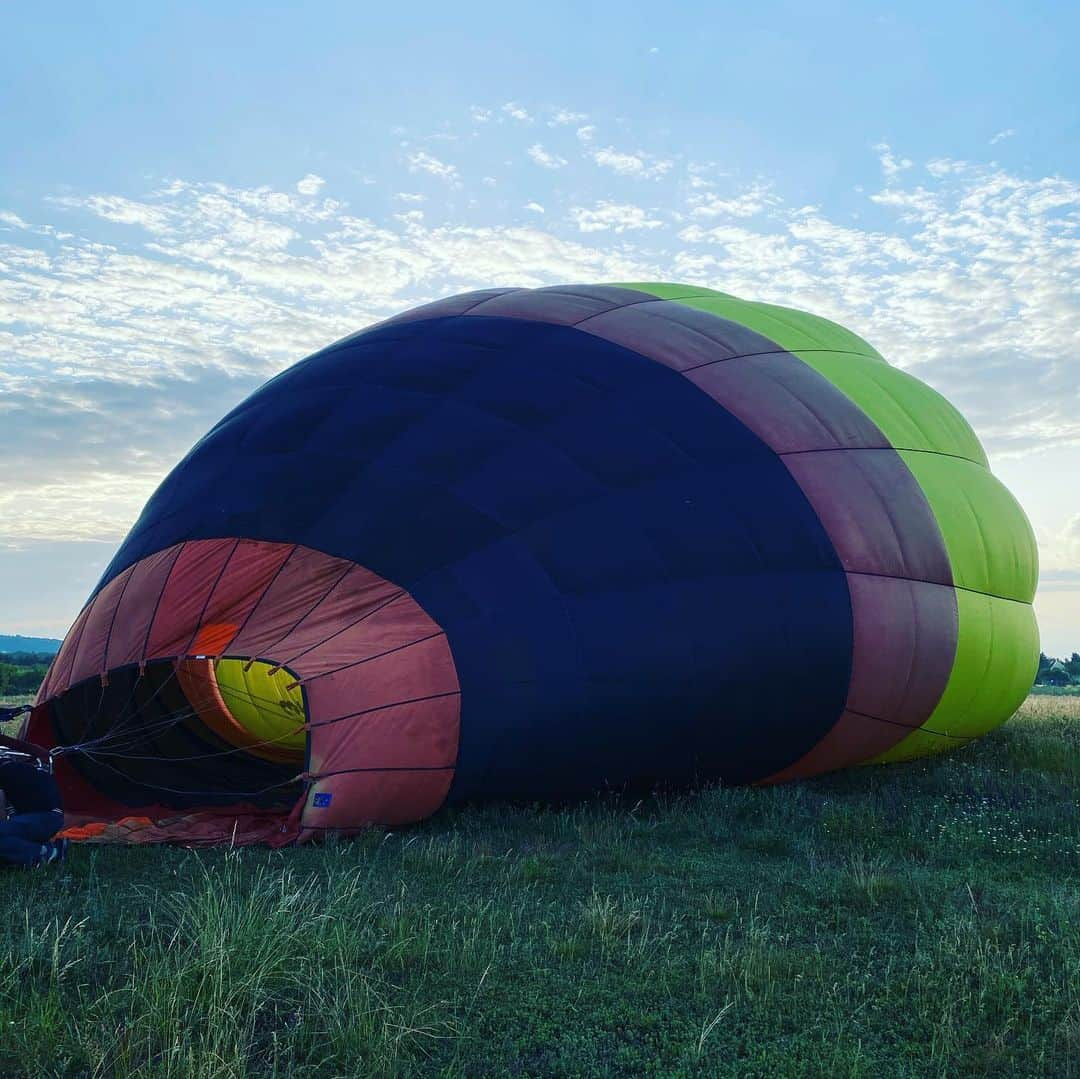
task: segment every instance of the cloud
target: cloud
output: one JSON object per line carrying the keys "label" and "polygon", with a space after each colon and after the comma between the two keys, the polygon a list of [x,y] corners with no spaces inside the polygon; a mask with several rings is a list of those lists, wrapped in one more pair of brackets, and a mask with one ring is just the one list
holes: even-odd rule
{"label": "cloud", "polygon": [[309,196],[313,196],[319,193],[320,189],[324,186],[325,182],[323,178],[311,173],[307,173],[296,185],[297,191],[302,195]]}
{"label": "cloud", "polygon": [[1015,129],[1009,128],[1000,131],[993,135],[988,141],[990,145],[994,145],[1015,135]]}
{"label": "cloud", "polygon": [[639,230],[648,230],[660,228],[663,223],[660,219],[652,217],[643,208],[630,204],[600,201],[591,209],[577,207],[570,209],[570,215],[577,225],[580,231],[585,233],[611,230],[616,233]]}
{"label": "cloud", "polygon": [[643,179],[656,179],[663,176],[673,167],[673,162],[641,152],[628,153],[609,146],[593,150],[591,156],[594,162],[599,166],[610,169],[618,174]]}
{"label": "cloud", "polygon": [[525,209],[538,214],[544,214],[545,210],[544,206],[534,201],[531,201],[525,205]]}
{"label": "cloud", "polygon": [[588,119],[587,114],[566,109],[558,109],[548,121],[548,126],[567,126],[581,123]]}
{"label": "cloud", "polygon": [[[723,198],[711,192],[701,195],[693,196],[690,200],[691,212],[692,216],[701,218],[720,217],[746,218],[755,216],[770,208],[780,204],[780,200],[766,185],[754,185],[750,189],[728,198]],[[700,177],[694,174],[691,178],[691,186],[698,186],[694,181],[700,182]]]}
{"label": "cloud", "polygon": [[456,166],[444,162],[424,151],[416,151],[407,156],[409,171],[414,173],[419,172],[427,173],[450,183],[458,183],[459,175]]}
{"label": "cloud", "polygon": [[906,170],[912,168],[913,163],[910,159],[897,157],[893,152],[889,144],[883,140],[874,145],[874,150],[878,153],[879,161],[883,175],[889,180]]}
{"label": "cloud", "polygon": [[531,123],[533,119],[526,109],[514,102],[506,102],[501,108],[504,114],[517,121]]}
{"label": "cloud", "polygon": [[528,148],[527,152],[529,157],[537,164],[545,168],[555,170],[563,167],[568,164],[567,159],[549,152],[538,142]]}

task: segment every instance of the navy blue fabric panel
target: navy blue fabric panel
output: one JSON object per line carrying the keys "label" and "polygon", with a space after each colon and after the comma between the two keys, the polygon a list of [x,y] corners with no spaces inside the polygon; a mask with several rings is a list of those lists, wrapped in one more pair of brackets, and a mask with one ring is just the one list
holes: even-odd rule
{"label": "navy blue fabric panel", "polygon": [[[359,563],[407,589],[447,633],[462,688],[461,748],[451,798],[458,801],[490,795],[539,798],[579,794],[608,784],[712,776],[741,780],[761,777],[799,758],[832,726],[842,709],[849,679],[852,627],[846,580],[820,523],[783,463],[743,425],[680,374],[641,355],[570,327],[476,315],[394,324],[348,339],[271,380],[212,430],[162,484],[104,576],[102,585],[136,560],[181,540],[230,536],[298,543]],[[774,657],[782,657],[786,678],[776,680]]]}

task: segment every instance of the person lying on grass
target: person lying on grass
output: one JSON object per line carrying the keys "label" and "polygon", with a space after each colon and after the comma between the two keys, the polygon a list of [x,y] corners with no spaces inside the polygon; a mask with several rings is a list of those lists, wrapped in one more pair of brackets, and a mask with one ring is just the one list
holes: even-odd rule
{"label": "person lying on grass", "polygon": [[60,792],[48,766],[48,759],[36,747],[0,736],[0,864],[28,867],[42,866],[62,861],[66,853],[67,840],[53,840],[64,821]]}

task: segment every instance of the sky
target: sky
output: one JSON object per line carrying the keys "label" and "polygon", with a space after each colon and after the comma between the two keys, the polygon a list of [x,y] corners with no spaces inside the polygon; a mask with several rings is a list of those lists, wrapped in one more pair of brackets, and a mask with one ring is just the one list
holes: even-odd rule
{"label": "sky", "polygon": [[674,280],[812,310],[860,332],[890,360],[942,391],[973,423],[998,474],[1026,507],[1040,543],[1041,575],[1036,605],[1047,653],[1080,651],[1080,74],[1073,54],[1080,35],[1080,6],[1072,3],[736,3],[355,4],[235,3],[10,5],[0,37],[0,631],[62,636],[151,491],[202,432],[269,376],[335,339],[416,303],[476,287],[585,281]]}

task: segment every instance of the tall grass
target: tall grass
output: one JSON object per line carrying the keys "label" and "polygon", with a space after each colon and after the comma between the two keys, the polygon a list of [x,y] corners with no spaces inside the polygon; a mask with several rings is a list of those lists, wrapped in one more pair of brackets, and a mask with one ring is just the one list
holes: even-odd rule
{"label": "tall grass", "polygon": [[639,802],[614,800],[556,810],[499,806],[449,813],[415,828],[289,851],[81,848],[56,872],[8,873],[0,899],[0,1074],[41,1076],[445,1075],[1062,1076],[1080,1074],[1079,701],[1043,696],[1029,700],[1017,720],[966,751],[930,762],[850,772],[805,784],[760,790],[716,788]]}

